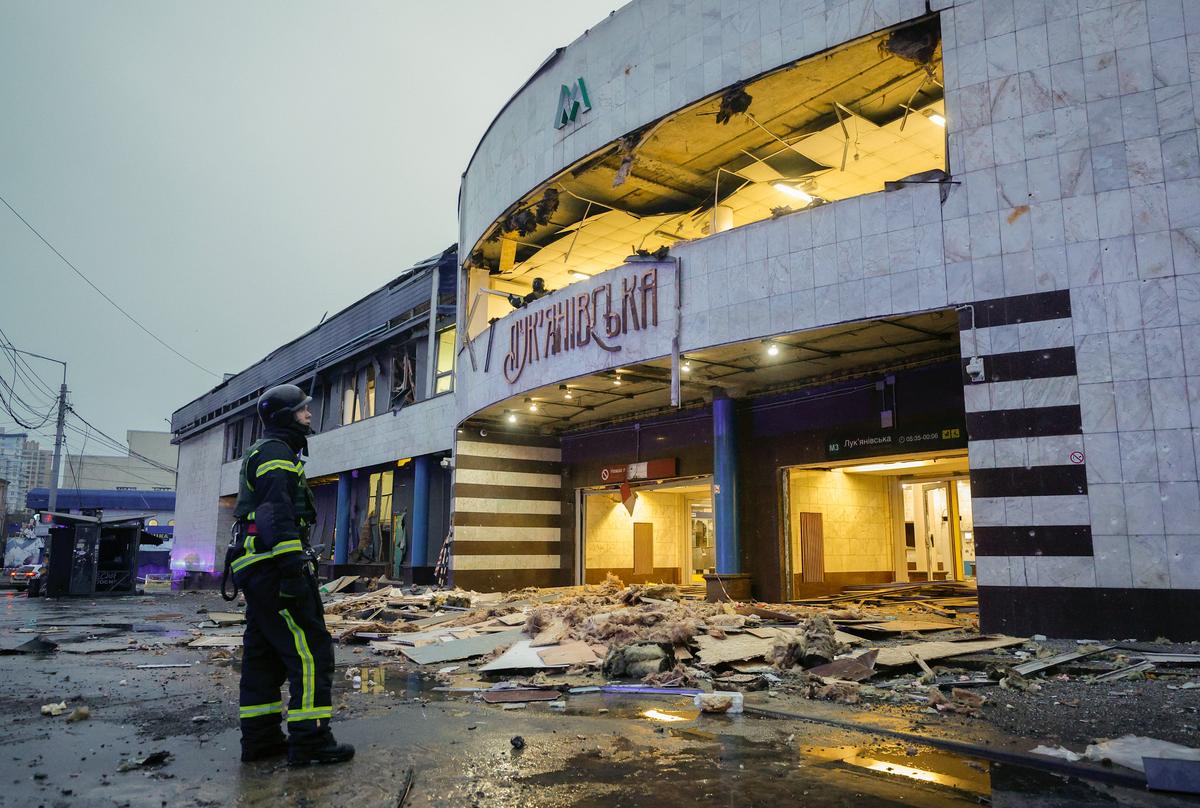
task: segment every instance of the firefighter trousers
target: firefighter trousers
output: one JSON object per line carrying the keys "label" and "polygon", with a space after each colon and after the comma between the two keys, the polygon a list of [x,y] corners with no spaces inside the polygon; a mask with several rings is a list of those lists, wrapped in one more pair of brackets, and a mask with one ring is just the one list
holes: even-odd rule
{"label": "firefighter trousers", "polygon": [[284,714],[280,690],[286,679],[290,693],[286,713],[289,745],[301,748],[320,748],[332,739],[329,726],[332,715],[331,693],[334,664],[332,641],[325,625],[323,609],[315,579],[306,564],[307,597],[279,597],[280,574],[270,560],[254,565],[238,578],[247,603],[239,705],[243,749],[254,750],[271,746],[283,740],[280,725]]}

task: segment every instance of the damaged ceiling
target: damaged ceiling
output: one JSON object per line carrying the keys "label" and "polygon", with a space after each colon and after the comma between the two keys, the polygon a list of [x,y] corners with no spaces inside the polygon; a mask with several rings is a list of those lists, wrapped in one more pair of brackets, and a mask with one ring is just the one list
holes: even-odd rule
{"label": "damaged ceiling", "polygon": [[717,230],[749,223],[789,210],[881,190],[886,182],[945,166],[945,131],[938,21],[932,18],[893,31],[880,33],[792,65],[698,103],[622,138],[531,192],[498,221],[472,254],[470,265],[489,269],[496,279],[524,286],[538,275],[553,289],[620,264],[633,249],[654,249],[686,239],[702,238],[713,230],[715,204],[732,220],[717,221]]}
{"label": "damaged ceiling", "polygon": [[[909,366],[959,356],[958,321],[953,311],[941,311],[836,326],[763,340],[755,340],[686,353],[681,362],[682,406],[698,406],[711,399],[714,387],[738,398],[788,390],[900,366]],[[557,435],[600,423],[647,416],[670,410],[670,357],[665,358],[626,366],[615,371],[584,376],[563,384],[549,385],[489,407],[471,419],[471,424]]]}

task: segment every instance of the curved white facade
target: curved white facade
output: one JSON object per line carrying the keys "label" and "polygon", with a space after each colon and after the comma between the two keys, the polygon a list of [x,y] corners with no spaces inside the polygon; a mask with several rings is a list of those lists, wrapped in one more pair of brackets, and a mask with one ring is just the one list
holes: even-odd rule
{"label": "curved white facade", "polygon": [[[1200,143],[1198,137],[1200,6],[1185,2],[932,0],[941,25],[950,184],[922,184],[830,203],[680,244],[670,251],[681,271],[682,351],[902,313],[970,306],[961,336],[963,357],[980,356],[989,375],[982,383],[964,383],[976,526],[990,538],[977,563],[986,623],[1022,630],[1051,612],[1074,612],[1077,627],[1101,618],[1152,623],[1173,637],[1187,633],[1168,614],[1200,604],[1200,406]],[[463,255],[511,205],[554,176],[622,135],[744,79],[926,13],[920,0],[822,0],[810,2],[685,3],[641,0],[628,4],[581,37],[529,82],[497,117],[464,175],[460,205]],[[636,333],[617,355],[585,345],[542,360],[514,383],[500,368],[516,321],[647,265],[636,264],[606,272],[498,320],[490,368],[485,374],[479,338],[474,369],[465,351],[459,359],[457,393],[460,420],[539,386],[670,353],[674,292],[661,297],[659,330]],[[592,109],[560,130],[552,124],[559,87],[586,77]],[[1070,465],[1086,465],[1086,485],[1068,494],[1036,481]],[[663,279],[675,271],[671,261],[659,265]]]}

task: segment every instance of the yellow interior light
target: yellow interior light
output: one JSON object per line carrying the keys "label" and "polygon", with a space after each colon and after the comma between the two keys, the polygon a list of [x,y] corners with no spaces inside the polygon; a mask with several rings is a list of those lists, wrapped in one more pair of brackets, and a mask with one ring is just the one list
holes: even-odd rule
{"label": "yellow interior light", "polygon": [[934,461],[927,459],[925,460],[914,460],[876,463],[853,466],[842,468],[841,470],[848,473],[894,470],[919,467],[932,465]]}
{"label": "yellow interior light", "polygon": [[773,188],[785,194],[800,200],[806,204],[811,203],[814,198],[811,194],[786,182],[777,181],[772,183]]}
{"label": "yellow interior light", "polygon": [[929,121],[938,126],[944,128],[946,125],[946,121],[945,117],[937,113],[931,113],[927,116]]}

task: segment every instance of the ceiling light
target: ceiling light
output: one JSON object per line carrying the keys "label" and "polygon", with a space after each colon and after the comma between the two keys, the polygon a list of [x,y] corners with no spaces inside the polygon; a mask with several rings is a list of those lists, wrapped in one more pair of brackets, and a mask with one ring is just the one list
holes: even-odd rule
{"label": "ceiling light", "polygon": [[908,461],[884,462],[845,467],[840,470],[848,473],[869,472],[876,471],[895,470],[925,466],[933,464],[934,460],[910,460]]}
{"label": "ceiling light", "polygon": [[691,369],[691,365],[690,360],[684,360],[681,364],[680,368],[681,372],[688,373]]}
{"label": "ceiling light", "polygon": [[814,198],[811,194],[786,182],[777,181],[771,183],[772,187],[781,192],[798,199],[807,204],[812,202]]}
{"label": "ceiling light", "polygon": [[946,127],[946,120],[944,116],[935,112],[927,113],[927,117],[930,122],[940,127]]}
{"label": "ceiling light", "polygon": [[615,386],[621,386],[622,382],[622,380],[618,377],[614,377],[612,381],[614,387]]}
{"label": "ceiling light", "polygon": [[569,400],[573,400],[573,393],[567,385],[560,385],[559,388],[562,393],[564,399]]}
{"label": "ceiling light", "polygon": [[780,350],[778,344],[772,342],[768,344],[766,351],[769,356],[777,356]]}
{"label": "ceiling light", "polygon": [[526,398],[525,401],[530,412],[538,412],[538,403],[531,398]]}
{"label": "ceiling light", "polygon": [[575,270],[570,273],[573,278],[577,280],[587,280],[593,277],[577,270]]}
{"label": "ceiling light", "polygon": [[516,413],[508,410],[506,410],[506,419],[508,423],[517,423],[517,417]]}

